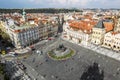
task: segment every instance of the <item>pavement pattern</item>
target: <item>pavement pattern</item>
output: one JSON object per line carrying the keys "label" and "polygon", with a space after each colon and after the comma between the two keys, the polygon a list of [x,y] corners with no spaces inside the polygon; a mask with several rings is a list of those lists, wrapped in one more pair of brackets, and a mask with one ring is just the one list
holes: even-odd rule
{"label": "pavement pattern", "polygon": [[[120,62],[118,61],[101,54],[98,53],[89,49],[87,49],[78,45],[72,43],[67,41],[61,40],[61,43],[72,48],[76,50],[76,55],[75,55],[69,59],[60,61],[55,61],[51,59],[47,56],[47,50],[48,52],[51,48],[51,47],[56,45],[57,42],[58,44],[57,39],[56,41],[48,42],[47,41],[46,45],[42,45],[40,48],[40,45],[36,48],[43,51],[43,53],[44,54],[40,55],[34,52],[31,56],[26,59],[22,60],[24,64],[26,64],[28,70],[31,70],[27,73],[29,73],[35,78],[33,79],[40,80],[80,80],[81,76],[88,67],[90,65],[94,63],[94,62],[98,63],[99,69],[104,71],[104,80],[120,80]],[[34,71],[31,71],[32,70]]]}

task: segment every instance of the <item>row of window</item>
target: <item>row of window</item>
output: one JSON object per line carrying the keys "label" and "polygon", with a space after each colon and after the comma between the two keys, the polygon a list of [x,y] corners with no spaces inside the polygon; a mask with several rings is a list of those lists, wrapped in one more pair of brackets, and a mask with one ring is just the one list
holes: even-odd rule
{"label": "row of window", "polygon": [[18,36],[18,38],[27,38],[32,37],[39,36],[37,33],[35,34],[28,35]]}
{"label": "row of window", "polygon": [[[111,36],[104,36],[107,38],[111,38]],[[120,38],[115,37],[116,40],[120,40]]]}
{"label": "row of window", "polygon": [[93,34],[101,34],[101,32],[93,32]]}
{"label": "row of window", "polygon": [[105,39],[106,42],[112,42],[112,40],[107,40]]}
{"label": "row of window", "polygon": [[30,36],[31,35],[20,37],[21,38],[30,38],[39,37],[39,35],[37,34],[32,35]]}
{"label": "row of window", "polygon": [[105,39],[106,42],[113,43],[119,45],[120,45],[120,42],[119,42],[112,40],[107,40]]}
{"label": "row of window", "polygon": [[19,44],[24,44],[25,45],[31,41],[33,41],[39,38],[35,37],[34,38],[24,39],[22,41],[22,39],[18,41],[17,45],[18,44],[21,43]]}
{"label": "row of window", "polygon": [[110,38],[112,36],[105,36],[106,38]]}
{"label": "row of window", "polygon": [[120,40],[120,38],[115,38],[116,40]]}
{"label": "row of window", "polygon": [[109,44],[105,43],[106,46],[112,47],[118,49],[120,49],[120,46],[116,46],[116,45],[111,46],[111,44]]}
{"label": "row of window", "polygon": [[81,34],[77,33],[75,33],[70,31],[66,33],[70,34],[68,35],[72,35],[78,37],[82,36],[86,36],[86,34],[82,33]]}
{"label": "row of window", "polygon": [[96,44],[99,44],[101,42],[97,41],[92,41]]}
{"label": "row of window", "polygon": [[91,38],[100,39],[100,37],[98,36],[91,36],[93,37]]}
{"label": "row of window", "polygon": [[21,33],[20,32],[19,36],[23,36],[36,34],[36,32],[34,31],[27,31],[29,32]]}

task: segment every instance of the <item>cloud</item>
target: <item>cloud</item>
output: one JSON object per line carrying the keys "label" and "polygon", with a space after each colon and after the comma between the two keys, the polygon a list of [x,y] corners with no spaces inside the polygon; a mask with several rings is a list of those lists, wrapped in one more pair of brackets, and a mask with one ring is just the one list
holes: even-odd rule
{"label": "cloud", "polygon": [[35,2],[35,4],[39,4],[42,0],[30,0],[28,1],[34,4]]}
{"label": "cloud", "polygon": [[93,4],[91,3],[97,4],[101,4],[100,8],[101,7],[104,5],[104,6],[108,4],[109,2],[110,4],[108,5],[113,4],[109,1],[115,2],[120,0],[27,0],[27,1],[32,3],[33,4],[40,5],[38,4],[43,4],[47,6],[52,5],[50,6],[54,5],[52,6],[57,6],[61,7],[59,6],[68,7],[72,7],[70,6],[75,7],[87,7],[89,3],[90,4]]}
{"label": "cloud", "polygon": [[90,0],[29,0],[27,1],[37,4],[45,3],[44,4],[46,3],[47,5],[47,3],[50,4],[63,5],[67,5],[68,6],[72,5],[76,6],[74,5],[86,6],[89,1],[92,1]]}
{"label": "cloud", "polygon": [[119,2],[120,4],[120,0],[0,0],[0,7],[7,7],[7,6],[11,7],[9,6],[17,8],[21,7],[19,8],[24,7],[29,8],[33,8],[37,7],[35,8],[39,7],[37,8],[46,7],[44,8],[49,7],[62,8],[66,7],[64,8],[68,7],[66,8],[73,7],[84,8],[88,7],[87,8],[91,7],[96,8],[109,8],[113,7],[114,8],[118,8],[120,7]]}

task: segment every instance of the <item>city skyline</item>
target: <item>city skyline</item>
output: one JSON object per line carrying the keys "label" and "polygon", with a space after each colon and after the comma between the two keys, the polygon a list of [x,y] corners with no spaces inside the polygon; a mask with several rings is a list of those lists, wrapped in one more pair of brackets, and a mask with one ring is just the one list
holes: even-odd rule
{"label": "city skyline", "polygon": [[13,0],[7,1],[9,0],[0,0],[0,8],[118,8],[120,7],[119,2],[120,4],[120,0],[24,0],[26,1],[22,0],[19,0],[15,1],[17,0]]}
{"label": "city skyline", "polygon": [[[83,0],[81,1],[77,0],[71,1],[73,0],[43,0],[45,1],[39,0],[24,0],[26,1],[20,0],[17,1],[13,0],[9,1],[5,0],[5,1],[0,0],[0,58],[0,80],[120,80],[120,9],[115,7],[119,6],[117,5],[120,1],[117,0],[113,1],[108,0],[104,1],[92,0]],[[91,8],[95,6],[96,4],[96,8]],[[104,7],[103,4],[107,4]]]}

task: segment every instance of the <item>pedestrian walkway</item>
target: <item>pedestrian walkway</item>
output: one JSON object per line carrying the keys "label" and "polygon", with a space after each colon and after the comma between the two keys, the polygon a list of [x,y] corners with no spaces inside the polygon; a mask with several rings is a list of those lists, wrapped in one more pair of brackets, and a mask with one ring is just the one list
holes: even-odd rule
{"label": "pedestrian walkway", "polygon": [[31,48],[27,47],[26,48],[20,49],[15,50],[15,53],[20,54],[22,54],[27,53],[31,51]]}
{"label": "pedestrian walkway", "polygon": [[[94,51],[98,53],[112,58],[116,60],[120,61],[120,52],[118,52],[118,53],[111,50],[109,50],[100,46],[97,46],[92,44],[88,44],[87,46],[79,44],[77,45],[80,45],[82,47],[93,50]],[[71,40],[69,40],[65,38],[62,36],[61,37],[62,39],[70,42],[75,44],[75,42]]]}
{"label": "pedestrian walkway", "polygon": [[27,67],[27,71],[28,75],[30,75],[33,79],[34,80],[46,80],[43,76],[39,74],[36,70],[29,65],[24,62],[22,63]]}

